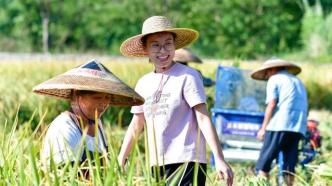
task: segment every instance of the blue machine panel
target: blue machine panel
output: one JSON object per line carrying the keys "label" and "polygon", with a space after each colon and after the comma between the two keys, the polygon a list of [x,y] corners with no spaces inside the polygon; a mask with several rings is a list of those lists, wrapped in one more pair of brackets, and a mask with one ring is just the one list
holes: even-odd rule
{"label": "blue machine panel", "polygon": [[220,121],[214,120],[216,125],[221,125],[219,129],[223,131],[220,132],[224,135],[236,135],[245,136],[256,137],[257,131],[259,130],[264,118],[264,113],[260,112],[249,112],[233,110],[217,109],[212,109],[213,114],[213,118],[221,117]]}
{"label": "blue machine panel", "polygon": [[212,120],[216,128],[218,136],[223,146],[224,155],[226,159],[238,161],[255,161],[258,157],[262,143],[256,139],[256,135],[261,126],[264,118],[265,102],[265,92],[266,82],[256,81],[249,77],[249,71],[238,69],[240,68],[218,66],[218,69],[216,79],[215,101],[214,106],[211,110],[212,114]]}

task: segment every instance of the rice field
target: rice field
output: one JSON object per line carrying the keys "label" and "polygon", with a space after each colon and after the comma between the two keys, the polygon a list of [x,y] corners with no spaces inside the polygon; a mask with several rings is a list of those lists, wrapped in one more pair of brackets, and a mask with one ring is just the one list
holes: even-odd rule
{"label": "rice field", "polygon": [[[69,61],[37,62],[0,62],[0,126],[0,185],[158,185],[151,175],[150,168],[146,165],[145,138],[142,134],[130,157],[125,172],[118,166],[116,159],[126,128],[131,118],[128,107],[111,107],[104,115],[104,122],[110,149],[110,158],[105,167],[86,165],[92,172],[91,179],[87,180],[77,176],[78,165],[72,166],[66,165],[59,168],[55,166],[48,169],[42,169],[39,155],[41,147],[41,142],[48,125],[55,116],[68,108],[68,104],[63,101],[36,95],[31,92],[32,87],[41,82],[76,66],[82,63]],[[324,138],[323,142],[322,153],[306,168],[297,167],[296,185],[332,185],[332,123],[331,103],[332,97],[332,71],[330,66],[306,63],[302,65],[303,71],[299,76],[307,87],[310,98],[311,110],[308,118],[320,120],[319,127]],[[152,65],[145,62],[123,62],[101,61],[106,66],[117,76],[133,88],[140,76],[152,70]],[[231,163],[235,176],[234,185],[271,185],[265,180],[255,177],[253,171],[254,163]],[[208,61],[204,64],[191,65],[199,69],[203,74],[214,79],[216,68],[218,64],[229,66],[234,65],[234,61]],[[208,170],[207,185],[224,185],[224,181],[219,181],[209,165]],[[242,68],[251,69],[259,66],[259,62],[244,62],[240,61],[235,63]],[[206,88],[207,94],[213,98],[214,88]],[[273,179],[276,175],[275,168],[272,172],[271,186],[276,184]],[[209,102],[208,107],[212,106],[213,102]]]}

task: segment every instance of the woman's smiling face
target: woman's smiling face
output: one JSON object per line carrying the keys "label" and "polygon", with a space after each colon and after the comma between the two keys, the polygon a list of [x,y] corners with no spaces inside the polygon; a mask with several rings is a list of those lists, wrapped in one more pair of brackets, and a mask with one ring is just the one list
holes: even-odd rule
{"label": "woman's smiling face", "polygon": [[172,33],[168,32],[160,32],[162,33],[157,33],[146,36],[145,49],[149,58],[154,65],[156,69],[156,72],[162,72],[169,69],[172,65],[175,52],[174,36]]}

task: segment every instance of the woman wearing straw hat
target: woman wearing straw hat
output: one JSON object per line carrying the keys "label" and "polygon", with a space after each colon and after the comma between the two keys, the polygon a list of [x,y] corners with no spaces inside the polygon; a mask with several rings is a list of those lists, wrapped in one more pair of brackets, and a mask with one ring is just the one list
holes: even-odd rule
{"label": "woman wearing straw hat", "polygon": [[[174,62],[177,62],[187,66],[189,62],[198,63],[202,64],[202,60],[191,51],[190,49],[186,48],[182,48],[175,51]],[[203,82],[203,84],[205,87],[209,87],[213,85],[214,85],[215,82],[210,78],[204,77],[201,71],[197,70],[200,74],[202,78]]]}
{"label": "woman wearing straw hat", "polygon": [[89,156],[94,161],[93,152],[98,152],[101,156],[107,154],[107,144],[104,132],[100,118],[106,109],[111,105],[139,105],[143,103],[144,99],[114,75],[105,67],[100,63],[94,60],[44,82],[34,87],[33,92],[44,95],[69,100],[70,102],[70,109],[62,113],[53,120],[47,131],[43,144],[43,148],[41,152],[41,157],[44,164],[49,165],[51,163],[62,164],[78,162],[83,163]]}
{"label": "woman wearing straw hat", "polygon": [[301,81],[295,76],[301,72],[301,67],[281,59],[273,58],[268,60],[259,68],[253,71],[251,75],[253,79],[269,81],[267,83],[266,108],[264,120],[261,129],[258,131],[257,138],[264,141],[256,167],[259,175],[268,177],[272,161],[276,158],[280,151],[283,153],[284,160],[283,169],[286,173],[285,176],[287,185],[293,185],[295,168],[298,158],[298,148],[299,140],[305,135],[308,106],[307,101],[307,96],[305,88]]}
{"label": "woman wearing straw hat", "polygon": [[[176,174],[180,174],[179,185],[189,185],[196,181],[200,185],[204,185],[206,176],[203,170],[206,170],[206,154],[205,143],[207,141],[217,161],[216,166],[217,172],[219,176],[227,180],[228,185],[232,185],[233,177],[232,171],[228,164],[224,160],[220,144],[206,108],[206,98],[201,78],[197,71],[184,65],[174,62],[174,56],[175,50],[187,46],[198,38],[198,32],[194,30],[185,28],[173,28],[170,22],[166,17],[160,16],[154,16],[145,20],[143,24],[142,33],[128,39],[122,43],[120,50],[124,56],[129,56],[140,57],[147,56],[154,66],[154,71],[143,76],[138,82],[135,90],[145,98],[146,102],[140,106],[134,106],[131,111],[134,115],[124,139],[120,153],[118,157],[119,162],[123,167],[136,138],[141,131],[145,122],[148,136],[149,163],[152,168],[157,180],[161,177],[167,177],[168,184]],[[197,180],[193,181],[194,171],[195,166],[198,168]]]}

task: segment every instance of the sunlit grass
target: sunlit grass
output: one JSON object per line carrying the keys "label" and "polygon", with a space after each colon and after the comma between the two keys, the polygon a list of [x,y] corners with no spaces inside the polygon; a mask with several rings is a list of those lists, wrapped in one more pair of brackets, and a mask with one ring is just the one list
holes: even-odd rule
{"label": "sunlit grass", "polygon": [[[32,87],[43,81],[61,73],[82,63],[76,62],[27,62],[23,63],[18,62],[0,63],[0,126],[0,185],[103,185],[154,185],[155,181],[152,177],[150,168],[147,164],[147,154],[145,150],[145,138],[142,134],[130,157],[126,172],[122,171],[117,163],[116,158],[119,151],[126,128],[131,118],[128,107],[112,107],[105,115],[104,120],[106,134],[110,148],[110,159],[105,168],[93,171],[92,180],[84,180],[76,176],[78,167],[65,166],[61,169],[54,169],[47,171],[42,170],[39,156],[43,137],[49,123],[61,112],[68,108],[68,104],[63,101],[36,95],[31,92]],[[322,154],[318,156],[311,166],[305,169],[298,168],[299,179],[296,180],[297,185],[305,185],[302,180],[310,185],[315,184],[327,185],[332,184],[330,172],[331,168],[332,132],[332,116],[330,111],[310,111],[309,117],[320,121],[320,129],[324,138],[323,143]],[[326,93],[332,92],[332,75],[330,68],[324,65],[301,64],[303,71],[299,76],[306,85],[313,86],[307,88],[314,89],[316,85],[317,92],[313,100],[325,100]],[[118,62],[100,61],[106,66],[117,76],[133,88],[139,77],[152,70],[152,65],[143,60],[139,62]],[[261,185],[265,182],[255,177],[253,170],[254,163],[231,163],[235,174],[235,185]],[[203,64],[191,65],[196,68],[200,69],[203,74],[214,79],[218,63],[230,67],[235,61],[209,61]],[[208,166],[207,185],[215,185],[224,183],[218,180],[215,172]],[[258,67],[261,63],[255,62],[245,62],[239,61],[240,68],[252,69]],[[206,89],[208,95],[213,97],[214,87]],[[276,175],[274,170],[272,176]]]}

